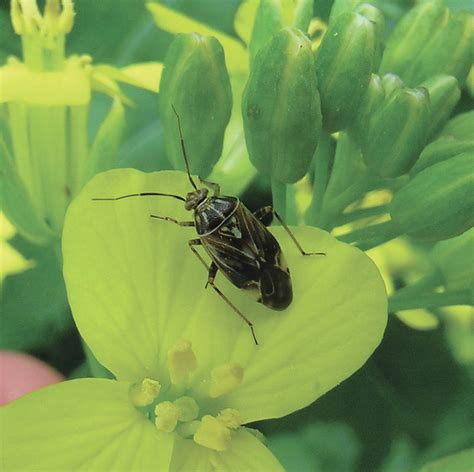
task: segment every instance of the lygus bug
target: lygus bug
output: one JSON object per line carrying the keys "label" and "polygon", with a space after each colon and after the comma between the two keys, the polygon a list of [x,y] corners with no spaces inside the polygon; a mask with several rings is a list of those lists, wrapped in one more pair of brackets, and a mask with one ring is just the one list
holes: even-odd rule
{"label": "lygus bug", "polygon": [[[194,211],[194,221],[179,221],[168,216],[150,215],[150,217],[168,221],[178,225],[195,227],[199,237],[188,241],[189,247],[209,272],[206,287],[210,285],[225,302],[244,320],[251,330],[254,341],[258,344],[252,322],[226,297],[214,283],[217,272],[221,271],[233,285],[250,293],[255,296],[256,301],[274,310],[284,310],[291,304],[293,296],[290,273],[278,241],[266,227],[264,221],[267,214],[275,215],[303,256],[326,254],[321,252],[306,253],[283,220],[271,206],[267,206],[253,213],[242,204],[237,197],[220,195],[220,185],[200,179],[201,183],[213,188],[214,192],[210,197],[208,188],[198,188],[191,176],[179,116],[173,105],[177,119],[182,151],[188,177],[194,190],[188,193],[185,198],[179,195],[151,192],[124,195],[113,198],[96,198],[92,200],[118,200],[131,197],[164,196],[175,198],[185,202],[185,210]],[[203,246],[211,259],[210,267],[195,246]]]}

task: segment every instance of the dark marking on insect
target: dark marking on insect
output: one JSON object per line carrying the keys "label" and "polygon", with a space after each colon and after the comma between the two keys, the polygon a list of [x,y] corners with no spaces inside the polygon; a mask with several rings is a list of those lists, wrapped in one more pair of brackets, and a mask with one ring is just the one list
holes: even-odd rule
{"label": "dark marking on insect", "polygon": [[[205,287],[211,286],[216,292],[250,328],[255,344],[258,344],[253,324],[221,291],[214,283],[217,272],[221,271],[226,278],[235,286],[245,291],[254,297],[256,301],[274,310],[285,310],[293,300],[293,293],[290,272],[279,244],[275,237],[266,227],[272,220],[267,217],[275,215],[303,256],[314,255],[326,255],[322,252],[312,253],[305,252],[291,231],[279,215],[270,205],[252,213],[235,196],[221,196],[219,184],[200,179],[201,183],[214,190],[211,196],[208,188],[198,188],[191,176],[179,116],[173,105],[177,119],[182,151],[189,180],[194,189],[184,197],[178,195],[154,192],[130,194],[112,198],[96,198],[92,200],[119,200],[132,197],[159,196],[171,197],[185,202],[185,210],[194,211],[194,221],[179,221],[171,217],[159,215],[150,215],[150,217],[171,222],[181,226],[195,227],[198,238],[187,241],[191,250],[205,267],[208,273],[208,278]],[[212,260],[210,266],[195,247],[202,246]]]}

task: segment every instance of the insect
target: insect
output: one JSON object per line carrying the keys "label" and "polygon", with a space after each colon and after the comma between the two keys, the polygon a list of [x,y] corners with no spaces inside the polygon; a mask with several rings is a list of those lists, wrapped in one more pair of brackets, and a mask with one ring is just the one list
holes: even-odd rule
{"label": "insect", "polygon": [[[290,272],[279,244],[266,225],[269,215],[277,218],[303,256],[316,255],[326,255],[322,252],[310,253],[304,251],[302,247],[278,213],[269,205],[253,213],[236,197],[221,195],[219,184],[199,179],[206,187],[198,188],[191,175],[179,116],[173,105],[173,110],[176,115],[183,156],[189,181],[193,189],[184,197],[172,194],[153,192],[130,194],[112,198],[96,198],[92,200],[119,200],[132,197],[165,196],[183,201],[185,209],[194,212],[194,219],[190,221],[179,221],[171,217],[159,215],[149,215],[153,218],[168,221],[183,227],[195,227],[198,237],[188,241],[189,247],[209,273],[205,287],[211,286],[215,291],[250,328],[255,344],[258,344],[253,324],[229,299],[215,284],[215,278],[219,270],[235,286],[249,293],[260,303],[273,310],[283,310],[289,306],[293,298],[293,293]],[[210,266],[196,248],[202,246],[211,259]],[[209,189],[214,189],[211,196]]]}

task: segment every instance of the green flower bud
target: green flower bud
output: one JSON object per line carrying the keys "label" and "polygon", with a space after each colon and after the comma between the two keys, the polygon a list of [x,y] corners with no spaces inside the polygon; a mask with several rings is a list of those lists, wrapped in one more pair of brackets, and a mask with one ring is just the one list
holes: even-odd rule
{"label": "green flower bud", "polygon": [[393,74],[385,74],[382,78],[382,84],[385,92],[385,96],[388,97],[393,92],[396,90],[403,88],[405,85],[403,81],[397,75]]}
{"label": "green flower bud", "polygon": [[456,116],[449,121],[443,129],[441,133],[442,136],[450,136],[459,140],[474,140],[474,110],[469,112],[463,113]]}
{"label": "green flower bud", "polygon": [[170,46],[166,56],[160,84],[159,107],[163,125],[166,150],[170,161],[175,169],[185,169],[176,117],[173,111],[172,104],[179,115],[191,171],[202,176],[208,176],[221,154],[225,129],[230,118],[232,103],[231,85],[225,64],[223,48],[215,38],[193,34],[178,34]]}
{"label": "green flower bud", "polygon": [[434,137],[446,123],[461,95],[461,92],[456,77],[444,75],[441,75],[431,78],[420,85],[428,89],[430,98],[430,124],[428,130],[428,140]]}
{"label": "green flower bud", "polygon": [[395,195],[390,206],[391,217],[394,222],[401,230],[414,238],[428,240],[438,240],[451,238],[460,234],[473,226],[474,222],[474,202],[473,181],[474,153],[464,153],[455,157],[429,167],[414,176],[409,183],[400,189]]}
{"label": "green flower bud", "polygon": [[290,1],[272,0],[260,0],[252,30],[252,34],[249,49],[252,61],[252,63],[257,53],[265,43],[271,39],[271,37],[284,27],[292,27],[300,29],[302,31],[307,31],[312,16],[313,6],[312,0],[294,0]]}
{"label": "green flower bud", "polygon": [[356,7],[355,12],[365,17],[374,25],[375,35],[374,51],[373,70],[377,70],[380,64],[382,58],[382,54],[384,45],[384,38],[385,20],[382,12],[377,8],[367,3],[365,3]]}
{"label": "green flower bud", "polygon": [[359,111],[359,107],[369,83],[372,71],[375,47],[375,29],[370,20],[361,15],[354,13],[344,13],[336,18],[326,33],[319,48],[316,53],[316,66],[320,92],[324,127],[331,132],[346,128],[354,119]]}
{"label": "green flower bud", "polygon": [[394,73],[405,79],[405,71],[410,68],[418,54],[432,37],[435,32],[440,30],[447,22],[449,17],[449,11],[442,0],[433,0],[419,3],[415,8],[409,10],[407,14],[400,20],[388,38],[379,71],[381,74],[390,73]]}
{"label": "green flower bud", "polygon": [[400,88],[393,91],[385,100],[381,107],[374,114],[370,122],[369,129],[363,140],[362,148],[364,159],[368,167],[373,169],[377,174],[383,177],[395,177],[406,173],[414,164],[425,143],[426,132],[429,121],[429,100],[427,91],[423,89]]}
{"label": "green flower bud", "polygon": [[249,46],[249,50],[252,62],[258,52],[269,39],[283,27],[282,11],[281,2],[273,0],[261,0],[258,7],[252,31],[251,40]]}
{"label": "green flower bud", "polygon": [[474,17],[470,14],[466,12],[462,12],[457,15],[453,16],[445,26],[431,37],[406,72],[402,77],[409,85],[418,85],[423,81],[433,76],[440,74],[452,75],[457,78],[460,84],[464,84],[469,72],[473,59],[474,25]]}
{"label": "green flower bud", "polygon": [[377,74],[372,74],[369,84],[363,99],[353,127],[351,127],[355,134],[359,142],[362,142],[364,136],[369,126],[370,120],[375,111],[379,109],[383,102],[385,97],[385,92],[382,80]]}
{"label": "green flower bud", "polygon": [[243,96],[242,109],[245,136],[250,159],[259,171],[281,182],[292,183],[303,177],[307,171],[319,139],[321,124],[320,100],[316,80],[315,66],[310,41],[300,30],[287,28],[280,31],[258,53]]}
{"label": "green flower bud", "polygon": [[443,275],[446,288],[453,290],[461,290],[470,288],[474,286],[474,264],[465,262],[471,261],[474,254],[474,230],[472,228],[459,236],[445,241],[438,242],[432,249],[431,256]]}
{"label": "green flower bud", "polygon": [[331,8],[329,20],[329,25],[332,26],[337,17],[344,13],[349,13],[354,12],[356,7],[363,3],[363,0],[334,0]]}
{"label": "green flower bud", "polygon": [[422,153],[410,172],[412,176],[429,167],[439,162],[441,162],[463,153],[468,152],[474,152],[474,140],[459,140],[448,136],[446,137],[442,137],[426,146]]}

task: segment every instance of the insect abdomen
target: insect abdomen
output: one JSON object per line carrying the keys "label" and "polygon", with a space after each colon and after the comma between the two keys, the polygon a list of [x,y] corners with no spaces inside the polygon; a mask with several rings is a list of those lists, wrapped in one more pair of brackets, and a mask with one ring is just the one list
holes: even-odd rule
{"label": "insect abdomen", "polygon": [[273,267],[268,267],[261,270],[260,281],[261,303],[268,307],[275,310],[284,310],[291,304],[293,296],[291,279],[288,271],[287,271],[275,266]]}

